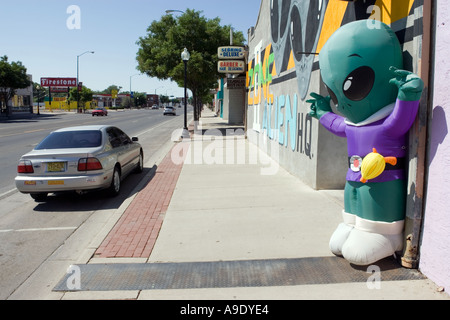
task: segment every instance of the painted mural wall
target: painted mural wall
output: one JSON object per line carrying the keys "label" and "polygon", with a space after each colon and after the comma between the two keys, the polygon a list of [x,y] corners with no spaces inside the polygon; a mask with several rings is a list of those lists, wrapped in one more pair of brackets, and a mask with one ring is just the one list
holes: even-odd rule
{"label": "painted mural wall", "polygon": [[351,2],[336,0],[262,0],[257,24],[249,36],[249,61],[247,77],[248,96],[247,129],[258,133],[256,137],[263,137],[272,143],[267,144],[267,154],[276,155],[276,160],[290,172],[315,189],[336,189],[343,188],[348,164],[346,152],[346,140],[334,136],[318,125],[318,121],[310,117],[308,100],[311,92],[327,95],[326,90],[321,81],[317,55],[327,40],[340,26],[355,20],[367,19],[375,27],[378,20],[389,24],[396,33],[404,48],[406,68],[416,73],[421,55],[422,13],[423,0],[371,0]]}

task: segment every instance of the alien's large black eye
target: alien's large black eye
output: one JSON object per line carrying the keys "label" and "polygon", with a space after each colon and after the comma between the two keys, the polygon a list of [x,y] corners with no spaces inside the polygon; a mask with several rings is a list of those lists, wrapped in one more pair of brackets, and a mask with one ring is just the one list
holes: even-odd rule
{"label": "alien's large black eye", "polygon": [[343,92],[346,97],[353,101],[359,101],[364,99],[371,91],[373,87],[375,79],[375,73],[372,68],[367,66],[363,66],[352,71],[347,77],[344,82],[343,87]]}

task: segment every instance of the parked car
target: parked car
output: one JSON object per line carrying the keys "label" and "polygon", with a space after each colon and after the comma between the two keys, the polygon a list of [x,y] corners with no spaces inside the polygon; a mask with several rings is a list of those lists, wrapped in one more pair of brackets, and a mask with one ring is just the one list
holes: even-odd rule
{"label": "parked car", "polygon": [[153,105],[151,109],[159,109],[159,106],[155,104],[156,105]]}
{"label": "parked car", "polygon": [[92,111],[92,116],[107,116],[108,114],[108,113],[106,109],[102,107],[100,107],[96,108],[96,109]]}
{"label": "parked car", "polygon": [[172,107],[168,106],[164,108],[164,113],[162,114],[167,115],[169,114],[176,115],[176,109]]}
{"label": "parked car", "polygon": [[144,155],[142,147],[138,142],[138,138],[131,138],[117,127],[105,125],[97,125],[95,126],[83,126],[60,129],[51,133],[30,152],[22,156],[18,165],[18,173],[15,179],[17,189],[22,193],[29,194],[37,201],[45,201],[49,193],[72,191],[80,193],[96,190],[106,189],[112,197],[119,194],[122,180],[132,172],[142,172]]}

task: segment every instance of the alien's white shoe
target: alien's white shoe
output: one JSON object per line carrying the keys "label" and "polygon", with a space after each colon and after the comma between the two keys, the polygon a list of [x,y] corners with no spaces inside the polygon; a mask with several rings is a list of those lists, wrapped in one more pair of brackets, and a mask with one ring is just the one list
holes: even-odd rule
{"label": "alien's white shoe", "polygon": [[399,221],[391,223],[379,222],[365,220],[357,217],[355,227],[351,230],[350,234],[342,247],[342,254],[345,259],[356,265],[369,265],[392,255],[396,252],[402,250],[403,244],[403,231],[404,221]]}
{"label": "alien's white shoe", "polygon": [[329,246],[332,253],[338,256],[342,256],[342,248],[350,234],[355,225],[356,219],[356,215],[349,214],[344,211],[342,212],[344,223],[339,224],[337,228],[330,239]]}

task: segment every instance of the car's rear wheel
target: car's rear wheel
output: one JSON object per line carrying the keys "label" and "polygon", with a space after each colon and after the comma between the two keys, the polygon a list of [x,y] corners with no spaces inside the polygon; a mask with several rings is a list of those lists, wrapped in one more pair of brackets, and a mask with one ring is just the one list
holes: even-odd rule
{"label": "car's rear wheel", "polygon": [[48,195],[48,193],[33,193],[29,195],[37,202],[42,202],[46,200]]}
{"label": "car's rear wheel", "polygon": [[108,192],[111,196],[115,197],[116,196],[120,193],[121,183],[120,169],[116,166],[113,173],[113,176],[110,187],[109,186]]}

